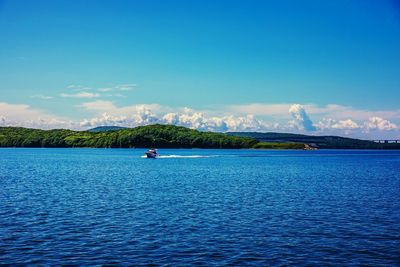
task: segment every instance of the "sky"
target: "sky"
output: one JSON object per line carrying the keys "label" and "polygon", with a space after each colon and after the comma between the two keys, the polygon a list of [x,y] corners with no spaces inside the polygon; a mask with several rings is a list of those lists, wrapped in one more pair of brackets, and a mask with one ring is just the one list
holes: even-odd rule
{"label": "sky", "polygon": [[369,139],[400,139],[400,2],[395,0],[336,1],[242,0],[120,1],[84,1],[0,0],[0,126],[20,126],[45,129],[64,128],[83,130],[103,125],[115,125],[131,127],[155,123],[175,124],[201,130],[225,132],[230,131],[290,132],[320,135],[337,135]]}

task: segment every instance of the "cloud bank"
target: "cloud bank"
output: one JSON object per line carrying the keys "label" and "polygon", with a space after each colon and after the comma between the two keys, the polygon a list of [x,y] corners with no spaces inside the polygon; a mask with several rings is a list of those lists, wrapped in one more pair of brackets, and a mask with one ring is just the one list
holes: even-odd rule
{"label": "cloud bank", "polygon": [[12,104],[0,102],[0,126],[9,126],[24,127],[44,129],[65,128],[69,128],[73,129],[77,127],[77,124],[74,122],[65,118],[55,116],[48,113],[39,109],[36,109],[24,104]]}
{"label": "cloud bank", "polygon": [[[374,113],[369,111],[357,110],[337,105],[328,105],[323,107],[312,105],[289,104],[267,105],[268,115],[257,115],[245,112],[250,109],[257,114],[261,113],[262,104],[256,104],[237,106],[229,106],[223,107],[219,110],[208,109],[202,111],[189,108],[174,108],[157,104],[141,104],[126,106],[117,106],[112,101],[97,100],[83,103],[75,107],[85,114],[93,114],[86,119],[79,121],[58,117],[41,110],[32,108],[28,105],[18,104],[0,103],[0,126],[20,126],[47,129],[56,128],[66,128],[82,130],[98,126],[111,125],[130,127],[157,123],[183,126],[204,131],[216,131],[220,132],[235,131],[259,131],[264,132],[269,131],[303,133],[323,135],[342,135],[370,139],[389,138],[400,139],[400,127],[394,122],[399,117],[400,111],[380,111],[376,113],[384,116],[366,116]],[[350,115],[346,117],[341,115],[344,110],[348,111]],[[394,119],[389,121],[388,117]]]}

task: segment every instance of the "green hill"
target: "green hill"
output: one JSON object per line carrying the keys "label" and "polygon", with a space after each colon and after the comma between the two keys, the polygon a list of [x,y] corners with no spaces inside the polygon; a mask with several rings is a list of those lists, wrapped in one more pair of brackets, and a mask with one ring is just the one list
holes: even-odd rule
{"label": "green hill", "polygon": [[227,135],[235,136],[248,137],[256,139],[261,142],[284,143],[300,143],[309,145],[312,147],[330,149],[400,149],[400,143],[377,143],[372,141],[341,137],[339,136],[316,136],[297,134],[268,132],[264,133],[256,132],[231,132]]}
{"label": "green hill", "polygon": [[126,127],[114,126],[100,126],[87,130],[89,132],[102,132],[113,131],[122,129],[126,129]]}
{"label": "green hill", "polygon": [[157,125],[140,126],[140,127],[101,132],[75,131],[62,129],[52,130],[44,130],[13,127],[0,127],[0,147],[84,147],[107,148],[130,148],[135,147],[146,148],[150,147],[165,148],[250,148],[259,142],[253,138],[234,136],[230,136],[222,133],[202,132],[178,126],[155,124]]}
{"label": "green hill", "polygon": [[75,131],[63,129],[49,130],[44,130],[15,127],[0,127],[0,147],[82,147],[105,148],[147,148],[151,147],[164,148],[247,148],[270,149],[303,149],[307,146],[320,148],[333,149],[400,149],[400,144],[390,143],[386,144],[363,140],[333,136],[312,136],[296,134],[282,133],[234,132],[225,134],[223,133],[203,132],[178,126],[154,124],[156,125],[141,126],[134,128],[125,128],[103,127],[86,131]]}

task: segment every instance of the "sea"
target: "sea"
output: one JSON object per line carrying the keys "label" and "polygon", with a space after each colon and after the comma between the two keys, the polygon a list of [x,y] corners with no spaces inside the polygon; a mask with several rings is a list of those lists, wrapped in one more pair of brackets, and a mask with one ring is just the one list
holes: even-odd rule
{"label": "sea", "polygon": [[0,265],[71,265],[94,266],[102,265],[137,266],[379,266],[400,266],[400,151],[340,150],[297,151],[287,150],[246,150],[160,149],[160,159],[142,158],[145,149],[35,148],[2,148],[0,152]]}

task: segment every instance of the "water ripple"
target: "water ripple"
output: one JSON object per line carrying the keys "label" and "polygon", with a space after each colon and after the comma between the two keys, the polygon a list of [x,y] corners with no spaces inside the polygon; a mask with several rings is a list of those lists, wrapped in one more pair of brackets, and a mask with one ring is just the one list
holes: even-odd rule
{"label": "water ripple", "polygon": [[241,266],[324,265],[333,266],[342,265],[397,266],[400,261],[400,202],[398,197],[400,185],[400,156],[399,152],[343,151],[322,152],[225,150],[165,150],[164,155],[176,155],[168,160],[144,160],[139,157],[143,151],[135,150],[67,149],[0,149],[0,204],[0,264],[55,265],[150,265],[185,266],[189,265],[210,266]]}

